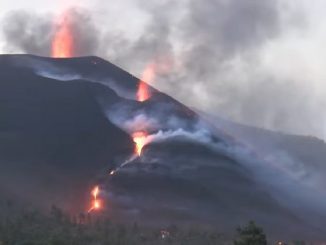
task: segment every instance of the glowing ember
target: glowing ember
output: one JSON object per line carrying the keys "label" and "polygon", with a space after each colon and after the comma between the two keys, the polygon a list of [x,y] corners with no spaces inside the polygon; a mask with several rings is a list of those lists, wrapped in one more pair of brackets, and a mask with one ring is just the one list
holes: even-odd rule
{"label": "glowing ember", "polygon": [[141,155],[142,149],[146,143],[147,139],[147,133],[143,131],[139,131],[141,132],[137,132],[133,134],[133,140],[135,143],[135,153],[139,156]]}
{"label": "glowing ember", "polygon": [[156,68],[155,64],[151,63],[145,69],[139,82],[137,94],[137,100],[141,102],[148,100],[150,98],[150,94],[149,87],[146,82],[150,82],[154,81],[155,77]]}
{"label": "glowing ember", "polygon": [[99,190],[100,192],[99,186],[95,186],[92,191],[91,193],[92,195],[93,200],[92,201],[91,207],[88,211],[88,212],[92,212],[93,210],[97,210],[101,209],[102,205],[100,200],[98,198]]}
{"label": "glowing ember", "polygon": [[99,200],[94,200],[93,205],[94,203],[94,209],[99,209],[101,206],[101,204]]}
{"label": "glowing ember", "polygon": [[56,25],[56,28],[54,36],[52,43],[52,57],[58,58],[62,58],[71,57],[73,56],[74,43],[72,31],[71,22],[69,18],[69,11],[66,11],[60,18],[60,19]]}

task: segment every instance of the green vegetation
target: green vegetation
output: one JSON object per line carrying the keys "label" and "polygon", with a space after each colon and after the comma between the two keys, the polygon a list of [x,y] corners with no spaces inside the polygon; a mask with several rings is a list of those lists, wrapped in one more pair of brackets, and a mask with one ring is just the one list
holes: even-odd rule
{"label": "green vegetation", "polygon": [[[125,225],[113,223],[108,219],[104,218],[100,215],[96,217],[88,214],[82,214],[75,216],[66,215],[63,211],[56,207],[52,207],[51,212],[47,215],[38,211],[34,211],[30,209],[13,207],[15,206],[9,202],[0,208],[0,245],[162,245],[166,244],[173,245],[232,245],[232,238],[226,238],[226,236],[216,231],[198,228],[194,229],[182,229],[175,226],[166,227],[161,229],[144,227],[138,226],[137,224]],[[267,245],[266,236],[261,228],[251,221],[244,227],[238,228],[236,237],[233,243],[235,245]],[[302,242],[294,242],[288,244],[305,244]],[[276,243],[284,245],[284,243]]]}
{"label": "green vegetation", "polygon": [[238,228],[238,239],[234,241],[234,245],[267,245],[267,241],[266,236],[263,231],[262,228],[258,227],[253,221],[250,221],[248,225],[242,228]]}
{"label": "green vegetation", "polygon": [[219,233],[211,231],[202,231],[198,229],[188,230],[183,230],[179,229],[175,226],[168,227],[162,230],[158,229],[141,227],[136,224],[130,225],[113,224],[110,220],[99,217],[95,218],[90,215],[81,214],[76,217],[71,217],[63,213],[60,209],[53,207],[49,215],[45,215],[37,211],[12,211],[0,214],[0,245],[103,245],[158,245],[162,244],[181,245],[196,245],[201,244],[205,245],[230,244],[225,242],[225,238]]}

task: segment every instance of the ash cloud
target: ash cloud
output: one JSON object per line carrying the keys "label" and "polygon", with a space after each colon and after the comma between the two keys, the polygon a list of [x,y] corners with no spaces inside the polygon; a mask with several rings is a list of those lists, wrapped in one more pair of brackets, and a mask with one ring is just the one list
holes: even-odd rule
{"label": "ash cloud", "polygon": [[46,15],[36,15],[23,11],[15,11],[7,14],[3,21],[3,32],[5,40],[6,45],[6,49],[10,52],[23,52],[45,56],[49,55],[51,48],[51,35],[50,31],[52,28],[51,18]]}
{"label": "ash cloud", "polygon": [[[40,14],[30,13],[23,10],[19,10],[8,13],[3,20],[3,25],[4,27],[2,31],[6,42],[6,49],[10,52],[20,52],[44,56],[51,56],[51,45],[56,26],[55,21],[58,17],[53,14],[49,13],[42,15]],[[75,46],[74,51],[75,56],[93,55],[97,50],[100,32],[96,27],[91,17],[90,12],[84,9],[76,8],[72,8],[67,11],[69,14],[69,21],[74,39]]]}

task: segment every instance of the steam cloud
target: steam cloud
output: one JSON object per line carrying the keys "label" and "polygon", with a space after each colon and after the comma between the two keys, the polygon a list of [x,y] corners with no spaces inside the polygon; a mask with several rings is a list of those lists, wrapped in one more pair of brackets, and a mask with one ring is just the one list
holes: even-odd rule
{"label": "steam cloud", "polygon": [[[85,55],[97,55],[110,60],[135,74],[140,75],[146,65],[153,62],[159,64],[168,62],[172,69],[159,71],[155,86],[191,106],[247,124],[294,133],[309,134],[324,138],[324,115],[320,113],[325,102],[323,94],[316,99],[312,86],[306,85],[308,81],[296,76],[284,77],[266,63],[265,56],[269,46],[281,38],[290,30],[300,27],[293,25],[292,16],[284,18],[284,9],[291,9],[279,1],[259,0],[206,0],[202,1],[186,0],[177,2],[171,1],[131,4],[133,8],[142,13],[143,21],[137,30],[131,30],[120,16],[113,16],[117,24],[108,24],[96,14],[100,11],[88,11],[84,9],[75,9],[71,10],[76,41],[76,56]],[[51,38],[53,34],[52,20],[46,16],[32,14],[21,11],[8,13],[4,20],[3,31],[6,41],[8,52],[23,52],[49,56]],[[128,1],[124,1],[123,7],[128,9]],[[303,16],[299,16],[301,23],[305,22]],[[125,12],[122,7],[121,14]]]}

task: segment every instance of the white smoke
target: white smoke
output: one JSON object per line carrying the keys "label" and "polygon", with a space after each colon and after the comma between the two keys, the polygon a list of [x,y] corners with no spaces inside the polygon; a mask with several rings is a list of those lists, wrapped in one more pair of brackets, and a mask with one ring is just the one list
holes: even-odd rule
{"label": "white smoke", "polygon": [[[73,68],[68,68],[65,66],[58,64],[54,64],[52,60],[47,60],[47,58],[38,57],[34,56],[21,56],[17,59],[12,56],[12,63],[16,66],[21,67],[28,68],[32,69],[35,74],[42,77],[53,79],[61,81],[72,82],[76,80],[83,80],[88,82],[101,84],[108,87],[114,91],[118,96],[122,98],[131,100],[135,100],[135,90],[131,90],[127,88],[124,84],[109,77],[97,77],[90,75],[83,75],[79,72]],[[90,65],[97,65],[97,61],[92,59]]]}
{"label": "white smoke", "polygon": [[211,133],[204,129],[200,129],[197,131],[191,132],[187,131],[182,128],[180,128],[176,130],[172,130],[164,131],[160,130],[156,133],[151,135],[146,136],[146,142],[150,143],[151,142],[161,142],[167,140],[171,138],[182,137],[186,139],[204,144],[210,144],[212,143],[211,138]]}
{"label": "white smoke", "polygon": [[125,117],[123,121],[120,119],[122,118],[117,115],[113,116],[109,116],[109,117],[114,124],[119,125],[126,131],[131,134],[137,131],[142,131],[146,130],[146,131],[150,130],[154,130],[160,127],[160,123],[154,118],[150,118],[144,114],[142,113],[141,113],[136,115],[133,118],[129,119],[125,119]]}

